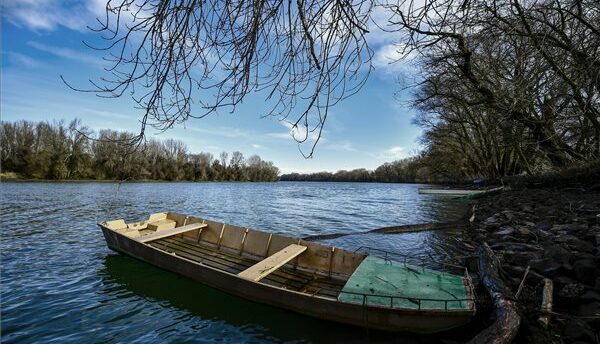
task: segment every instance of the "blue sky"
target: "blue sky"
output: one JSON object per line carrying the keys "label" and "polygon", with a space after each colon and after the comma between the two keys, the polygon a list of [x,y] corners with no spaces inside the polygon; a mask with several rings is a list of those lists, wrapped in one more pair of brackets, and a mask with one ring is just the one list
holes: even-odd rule
{"label": "blue sky", "polygon": [[[331,109],[321,141],[316,148],[313,158],[305,160],[287,127],[275,118],[261,118],[265,106],[264,99],[259,95],[250,95],[234,113],[223,111],[202,119],[192,119],[164,133],[148,132],[149,137],[181,139],[194,152],[206,151],[217,155],[222,151],[241,151],[246,156],[257,153],[264,159],[273,161],[285,173],[294,171],[299,172],[331,171],[364,167],[372,169],[383,163],[408,156],[419,148],[418,139],[421,130],[410,123],[414,114],[405,102],[400,102],[395,94],[402,87],[397,78],[411,74],[410,66],[404,62],[389,64],[390,60],[398,55],[393,36],[378,30],[372,30],[368,37],[375,54],[374,63],[375,69],[367,83],[360,92]],[[24,119],[36,121],[80,118],[86,125],[95,130],[106,128],[138,132],[141,113],[129,98],[105,99],[68,89],[59,78],[60,74],[75,85],[86,86],[88,79],[96,79],[103,75],[101,55],[83,45],[82,40],[93,41],[99,37],[85,28],[102,12],[104,0],[68,1],[50,0],[7,0],[2,3],[2,33],[1,112],[2,120],[9,121]],[[304,152],[311,147],[303,146]]]}

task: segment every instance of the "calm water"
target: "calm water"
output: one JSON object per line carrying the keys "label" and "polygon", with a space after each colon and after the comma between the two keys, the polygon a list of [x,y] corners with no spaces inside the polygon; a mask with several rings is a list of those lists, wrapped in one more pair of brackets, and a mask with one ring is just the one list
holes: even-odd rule
{"label": "calm water", "polygon": [[[318,320],[236,298],[109,250],[96,223],[105,219],[124,218],[129,221],[145,219],[149,213],[171,210],[253,228],[299,236],[343,232],[357,233],[385,226],[457,219],[466,209],[464,203],[417,193],[418,185],[343,183],[145,183],[123,184],[117,194],[117,185],[109,183],[2,183],[1,222],[1,342],[49,343],[54,342],[283,342],[330,342],[385,341],[420,342],[429,338],[381,334]],[[381,248],[405,254],[451,259],[460,233],[446,232],[422,232],[396,235],[351,235],[325,241],[347,249],[355,249],[363,245]]]}

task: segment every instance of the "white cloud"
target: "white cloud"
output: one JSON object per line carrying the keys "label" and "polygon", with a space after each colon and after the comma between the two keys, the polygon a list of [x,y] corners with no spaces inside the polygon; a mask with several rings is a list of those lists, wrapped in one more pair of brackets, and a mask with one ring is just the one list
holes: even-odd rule
{"label": "white cloud", "polygon": [[88,0],[86,4],[87,9],[89,10],[91,14],[95,15],[97,17],[101,17],[105,15],[106,13],[107,0]]}
{"label": "white cloud", "polygon": [[261,149],[265,148],[265,147],[259,144],[254,144],[256,143],[250,145],[255,149]]}
{"label": "white cloud", "polygon": [[81,31],[85,31],[87,26],[91,23],[96,23],[95,18],[103,14],[106,4],[106,0],[88,0],[77,3],[68,1],[54,0],[10,0],[2,2],[1,9],[6,20],[20,27],[25,27],[34,31],[52,31],[61,26],[74,30]]}
{"label": "white cloud", "polygon": [[103,64],[103,60],[97,58],[92,55],[86,54],[69,48],[59,47],[48,45],[34,41],[30,41],[26,44],[36,49],[59,57],[68,59],[87,64],[95,65],[99,67]]}
{"label": "white cloud", "polygon": [[287,139],[291,138],[291,134],[288,132],[280,132],[278,133],[267,133],[266,135],[273,138],[283,139]]}
{"label": "white cloud", "polygon": [[409,157],[411,154],[405,147],[399,146],[393,146],[389,148],[379,152],[375,152],[359,149],[354,146],[351,142],[347,141],[343,141],[338,143],[332,143],[328,144],[323,148],[330,150],[359,154],[377,161],[386,162],[402,159]]}
{"label": "white cloud", "polygon": [[[416,55],[413,53],[405,50],[406,45],[402,44],[407,38],[398,24],[390,24],[390,20],[394,21],[398,21],[398,14],[394,12],[391,8],[399,4],[397,2],[384,0],[379,6],[376,6],[371,15],[372,22],[378,25],[372,24],[369,28],[369,32],[366,36],[368,42],[374,51],[372,62],[375,72],[382,76],[406,76],[414,74],[415,70],[414,62]],[[424,4],[424,0],[415,0],[401,5],[404,11],[408,10],[407,5],[411,4],[420,9]]]}
{"label": "white cloud", "polygon": [[[0,3],[0,9],[4,18],[9,22],[19,27],[24,27],[33,31],[53,31],[62,26],[69,29],[82,32],[88,32],[88,27],[96,28],[100,25],[96,19],[98,18],[103,22],[106,17],[106,5],[109,0],[5,0]],[[130,7],[131,11],[125,11],[121,13],[121,24],[130,24],[133,20],[133,10],[138,11],[135,3]],[[147,5],[137,14],[143,17],[147,12]],[[120,1],[116,3],[113,1],[111,6],[116,6]]]}
{"label": "white cloud", "polygon": [[372,12],[371,17],[372,23],[369,28],[369,33],[367,33],[366,38],[370,46],[377,46],[384,45],[400,41],[401,32],[397,31],[397,27],[393,27],[388,23],[393,14],[393,13],[389,8],[381,6],[377,6]]}
{"label": "white cloud", "polygon": [[[94,109],[85,107],[81,107],[78,112],[84,116],[88,114],[92,115],[120,121],[122,120],[124,121],[129,120],[133,118],[136,118],[135,115],[128,115],[111,111],[107,111]],[[136,130],[139,129],[136,123]],[[105,128],[100,128],[103,129]]]}
{"label": "white cloud", "polygon": [[22,67],[31,68],[36,68],[45,64],[27,55],[15,52],[7,51],[9,52],[2,52],[2,54],[6,55],[9,61]]}
{"label": "white cloud", "polygon": [[324,148],[337,151],[355,152],[359,152],[359,150],[355,148],[351,142],[345,141],[346,142],[334,143],[329,144]]}
{"label": "white cloud", "polygon": [[407,152],[406,148],[401,146],[393,146],[380,153],[380,157],[381,159],[392,160],[404,159],[410,156],[409,152]]}
{"label": "white cloud", "polygon": [[196,132],[207,135],[214,136],[230,138],[236,138],[253,139],[257,137],[257,134],[253,132],[243,130],[235,127],[223,126],[213,126],[209,127],[201,126],[196,126],[191,122],[185,125],[185,130]]}
{"label": "white cloud", "polygon": [[414,59],[414,54],[405,50],[405,46],[400,44],[395,44],[391,43],[391,44],[384,45],[375,51],[373,58],[373,65],[376,71],[382,71],[389,74],[399,74],[397,73],[409,74],[414,72],[414,67],[413,63]]}
{"label": "white cloud", "polygon": [[280,168],[279,166],[280,174],[299,173],[304,174],[320,172],[324,171],[323,169],[313,168],[292,167],[288,166],[281,166]]}
{"label": "white cloud", "polygon": [[323,143],[325,140],[322,135],[319,140],[319,130],[312,130],[303,125],[299,125],[295,126],[291,123],[282,119],[279,123],[289,130],[287,132],[267,133],[266,135],[274,138],[285,139],[289,139],[291,138],[297,141],[314,142],[318,140]]}

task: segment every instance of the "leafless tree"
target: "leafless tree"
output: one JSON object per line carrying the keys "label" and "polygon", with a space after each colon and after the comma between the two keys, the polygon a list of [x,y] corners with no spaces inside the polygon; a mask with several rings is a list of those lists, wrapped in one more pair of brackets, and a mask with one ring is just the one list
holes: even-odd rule
{"label": "leafless tree", "polygon": [[272,115],[292,123],[298,134],[293,137],[299,142],[310,141],[312,131],[318,133],[307,156],[311,155],[320,137],[330,107],[359,90],[366,80],[371,68],[370,62],[372,54],[365,39],[372,2],[364,0],[353,1],[343,0],[250,1],[188,0],[108,0],[106,7],[106,15],[98,21],[99,27],[91,28],[100,33],[107,43],[103,46],[90,45],[93,49],[104,50],[111,65],[106,70],[108,75],[91,83],[91,88],[78,90],[94,92],[103,97],[120,97],[129,93],[143,111],[140,134],[132,138],[131,143],[139,142],[143,137],[147,124],[165,130],[190,118],[201,118],[220,109],[232,111],[251,93],[263,94],[271,108],[262,116]]}
{"label": "leafless tree", "polygon": [[423,77],[416,87],[415,105],[425,116],[419,122],[431,131],[425,137],[433,148],[446,150],[454,145],[466,160],[462,166],[473,164],[472,172],[495,176],[527,171],[537,164],[525,151],[538,150],[551,166],[558,168],[600,157],[600,92],[599,85],[600,37],[600,5],[597,1],[553,0],[538,1],[500,0],[476,1],[433,0],[419,1],[407,0],[388,6],[395,14],[393,21],[402,36],[405,54],[418,55]]}

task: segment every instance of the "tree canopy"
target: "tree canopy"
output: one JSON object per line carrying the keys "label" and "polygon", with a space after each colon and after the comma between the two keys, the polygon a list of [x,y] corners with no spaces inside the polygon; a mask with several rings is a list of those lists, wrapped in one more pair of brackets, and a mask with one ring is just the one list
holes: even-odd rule
{"label": "tree canopy", "polygon": [[463,176],[497,178],[508,175],[523,173],[533,174],[547,170],[582,164],[600,157],[600,3],[596,1],[554,0],[536,1],[504,0],[463,2],[445,1],[426,1],[424,7],[408,6],[406,11],[394,6],[395,16],[393,20],[404,34],[407,51],[419,53],[420,79],[414,89],[414,105],[420,115],[415,121],[426,129],[423,139],[432,168]]}
{"label": "tree canopy", "polygon": [[[136,134],[105,129],[95,134],[78,120],[74,120],[67,125],[63,122],[40,122],[36,123],[28,121],[2,122],[0,127],[1,155],[2,172],[14,172],[26,178],[62,180],[66,179],[129,180],[208,181],[278,181],[279,171],[272,162],[264,161],[257,155],[253,155],[246,159],[241,152],[233,152],[230,161],[227,153],[221,153],[220,159],[215,159],[211,153],[190,153],[183,142],[171,139],[160,141],[153,138],[137,149],[120,143],[129,139]],[[94,141],[88,138],[95,135]]]}

